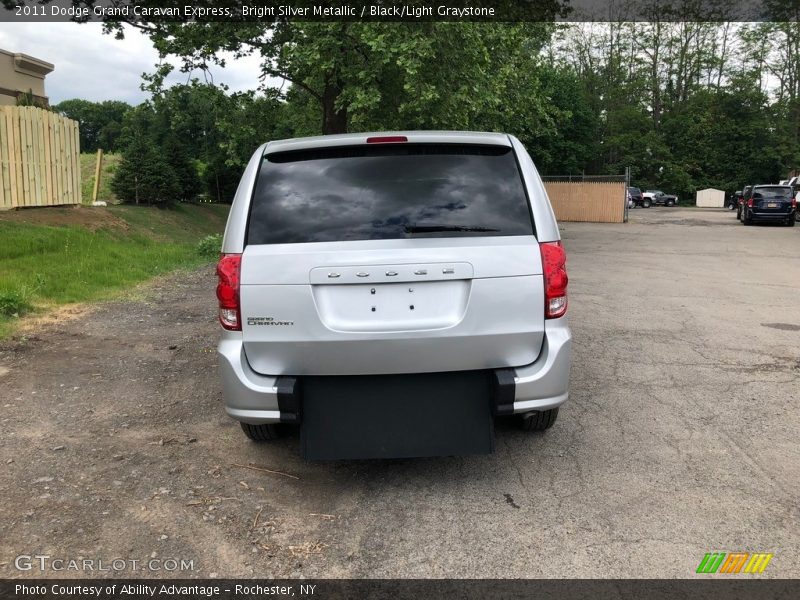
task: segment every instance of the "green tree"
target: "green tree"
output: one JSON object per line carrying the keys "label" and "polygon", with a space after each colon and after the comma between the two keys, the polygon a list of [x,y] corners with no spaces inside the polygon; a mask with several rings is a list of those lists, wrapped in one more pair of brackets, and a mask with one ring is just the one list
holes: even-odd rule
{"label": "green tree", "polygon": [[[182,58],[184,70],[205,69],[212,63],[225,64],[220,51],[233,52],[236,57],[253,54],[261,57],[261,74],[267,87],[286,80],[293,90],[302,91],[304,103],[316,104],[320,133],[335,133],[367,128],[374,123],[404,126],[434,127],[440,124],[456,127],[467,126],[487,111],[497,115],[512,82],[532,81],[535,75],[514,69],[528,64],[549,35],[551,26],[545,23],[520,24],[470,23],[359,23],[331,22],[321,23],[280,21],[273,23],[138,23],[150,36],[162,56],[172,55]],[[157,90],[172,67],[165,64],[151,77],[151,85]],[[559,3],[548,1],[539,4],[543,17],[555,15]],[[542,102],[534,93],[524,97],[533,111],[540,110]]]}
{"label": "green tree", "polygon": [[[176,85],[165,89],[157,88],[152,101],[155,117],[154,137],[157,145],[164,148],[165,155],[176,173],[183,191],[182,199],[192,199],[201,188],[207,195],[219,202],[230,202],[245,164],[258,146],[273,138],[283,105],[274,94],[269,96],[252,92],[227,94],[224,88],[192,80],[188,84]],[[294,132],[287,131],[285,138]]]}
{"label": "green tree", "polygon": [[[601,150],[598,137],[600,125],[600,121],[592,109],[585,90],[580,79],[572,69],[546,66],[539,70],[540,87],[539,94],[550,102],[548,120],[549,126],[540,127],[535,120],[531,120],[527,129],[516,132],[531,154],[540,172],[552,175],[582,173]],[[515,132],[515,123],[510,120],[503,128]]]}
{"label": "green tree", "polygon": [[118,198],[128,203],[167,205],[180,199],[182,192],[177,175],[164,154],[164,150],[155,143],[153,136],[153,126],[155,115],[151,106],[141,105],[130,112],[126,120],[122,135],[124,146],[122,150],[122,158],[115,172],[111,185],[112,189]]}
{"label": "green tree", "polygon": [[82,152],[95,152],[99,147],[108,152],[115,152],[119,150],[118,141],[122,131],[122,125],[125,115],[131,107],[128,103],[117,101],[92,102],[80,99],[73,99],[63,101],[52,108],[65,117],[78,121],[80,126],[80,144]]}
{"label": "green tree", "polygon": [[180,195],[180,191],[175,174],[168,162],[162,156],[155,145],[146,138],[140,138],[127,147],[114,175],[111,186],[115,194],[125,202],[140,204],[148,204],[166,205],[171,203]]}

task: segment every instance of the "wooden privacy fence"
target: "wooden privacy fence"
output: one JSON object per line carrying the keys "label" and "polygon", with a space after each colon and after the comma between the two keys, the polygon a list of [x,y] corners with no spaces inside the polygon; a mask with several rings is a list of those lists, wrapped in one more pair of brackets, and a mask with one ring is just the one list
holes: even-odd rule
{"label": "wooden privacy fence", "polygon": [[0,111],[0,210],[21,207],[77,204],[81,203],[80,170],[79,127],[77,122],[37,107],[1,106]]}
{"label": "wooden privacy fence", "polygon": [[625,220],[626,186],[625,181],[579,181],[545,180],[544,184],[557,219],[561,221],[621,223]]}

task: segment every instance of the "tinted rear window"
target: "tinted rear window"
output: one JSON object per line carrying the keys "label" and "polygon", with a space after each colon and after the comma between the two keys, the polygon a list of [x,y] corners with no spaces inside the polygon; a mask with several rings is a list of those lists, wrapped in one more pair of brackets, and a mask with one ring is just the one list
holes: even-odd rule
{"label": "tinted rear window", "polygon": [[641,192],[642,191],[638,188],[634,187],[630,187],[629,190],[630,193],[635,194],[640,194]]}
{"label": "tinted rear window", "polygon": [[758,199],[771,200],[791,200],[792,196],[792,188],[788,187],[779,187],[761,187],[753,189],[753,197]]}
{"label": "tinted rear window", "polygon": [[267,244],[429,237],[533,235],[533,226],[520,172],[511,148],[492,146],[400,144],[392,145],[356,146],[272,154],[265,157],[256,183],[248,229],[247,244]]}

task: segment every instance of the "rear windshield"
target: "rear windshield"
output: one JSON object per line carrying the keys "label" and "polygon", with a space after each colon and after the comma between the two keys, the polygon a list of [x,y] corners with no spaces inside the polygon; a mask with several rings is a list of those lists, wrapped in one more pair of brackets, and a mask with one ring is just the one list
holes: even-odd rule
{"label": "rear windshield", "polygon": [[630,187],[629,190],[629,192],[633,194],[637,194],[641,193],[641,190],[638,188],[634,187]]}
{"label": "rear windshield", "polygon": [[791,200],[792,196],[792,187],[776,187],[761,187],[753,189],[753,197],[758,199],[771,200]]}
{"label": "rear windshield", "polygon": [[355,146],[271,154],[265,157],[256,183],[247,234],[247,244],[268,244],[431,237],[492,236],[533,235],[532,220],[519,168],[511,148],[494,146],[399,144],[391,145]]}

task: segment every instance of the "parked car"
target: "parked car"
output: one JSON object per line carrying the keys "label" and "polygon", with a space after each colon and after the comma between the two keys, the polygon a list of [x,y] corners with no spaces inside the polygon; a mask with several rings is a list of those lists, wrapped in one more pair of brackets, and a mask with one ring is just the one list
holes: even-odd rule
{"label": "parked car", "polygon": [[742,224],[748,225],[758,222],[781,222],[789,226],[794,226],[796,221],[796,213],[797,203],[792,187],[776,185],[760,185],[754,187],[744,203],[742,215]]}
{"label": "parked car", "polygon": [[[788,185],[793,188],[794,195],[796,202],[800,202],[800,176],[795,176],[788,181]],[[800,220],[800,211],[796,211],[795,216],[796,220]]]}
{"label": "parked car", "polygon": [[737,209],[742,192],[741,190],[733,192],[734,193],[729,196],[726,204],[726,208],[731,211]]}
{"label": "parked car", "polygon": [[652,204],[668,206],[673,206],[677,204],[678,200],[677,196],[666,194],[662,191],[658,190],[648,190],[643,194],[644,198],[649,198]]}
{"label": "parked car", "polygon": [[[441,444],[469,428],[491,427],[491,415],[516,415],[525,430],[538,431],[551,427],[568,395],[571,337],[567,322],[567,286],[566,255],[545,189],[529,154],[515,136],[493,133],[442,132],[406,132],[325,136],[268,142],[255,151],[243,175],[230,211],[217,270],[221,339],[218,349],[225,409],[256,442],[275,438],[280,423],[301,423],[305,457],[319,458],[319,444],[365,445],[379,437],[374,456],[416,456],[451,452]],[[437,446],[407,450],[414,436]],[[355,454],[342,450],[335,458],[353,458]]]}
{"label": "parked car", "polygon": [[634,187],[628,187],[627,190],[629,200],[633,203],[633,207],[637,207],[650,208],[651,202],[649,198],[645,199],[640,188]]}
{"label": "parked car", "polygon": [[753,188],[753,186],[745,186],[742,191],[737,204],[737,219],[741,220],[742,213],[745,202],[749,198]]}

